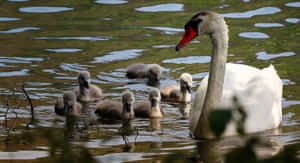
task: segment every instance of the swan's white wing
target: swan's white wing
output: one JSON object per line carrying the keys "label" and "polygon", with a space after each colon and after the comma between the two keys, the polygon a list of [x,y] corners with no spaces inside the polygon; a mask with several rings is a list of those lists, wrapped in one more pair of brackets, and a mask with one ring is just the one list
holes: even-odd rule
{"label": "swan's white wing", "polygon": [[[240,103],[244,108],[248,116],[246,120],[245,127],[247,133],[255,132],[273,128],[278,127],[281,121],[282,116],[281,107],[282,83],[276,71],[272,65],[265,69],[261,70],[245,65],[228,63],[226,66],[225,78],[224,83],[222,100],[220,108],[229,108],[233,106],[233,102],[232,100],[233,96],[237,96]],[[201,113],[207,87],[208,77],[207,75],[201,82],[197,91],[196,94],[193,107],[191,121],[191,126],[193,130],[197,123]],[[235,130],[235,126],[233,122],[228,125],[224,135],[228,136],[236,134]]]}

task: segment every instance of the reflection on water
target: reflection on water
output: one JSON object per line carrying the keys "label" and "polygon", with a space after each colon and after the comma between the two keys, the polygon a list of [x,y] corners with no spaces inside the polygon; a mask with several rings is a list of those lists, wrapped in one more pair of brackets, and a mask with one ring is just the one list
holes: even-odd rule
{"label": "reflection on water", "polygon": [[261,52],[256,53],[257,57],[257,59],[262,60],[268,60],[280,57],[285,57],[297,55],[293,52],[284,52],[277,54],[269,54],[265,51]]}
{"label": "reflection on water", "polygon": [[31,74],[27,73],[31,70],[28,69],[23,69],[19,71],[14,71],[4,72],[0,72],[0,77],[6,77],[21,76],[26,76]]}
{"label": "reflection on water", "polygon": [[67,48],[64,48],[60,49],[45,49],[46,51],[60,53],[71,53],[84,51],[81,49],[73,49]]}
{"label": "reflection on water", "polygon": [[270,36],[264,33],[258,32],[242,32],[244,33],[239,33],[238,36],[248,38],[257,39],[261,39],[270,38]]}
{"label": "reflection on water", "polygon": [[57,40],[55,39],[59,40],[81,40],[96,41],[103,41],[111,39],[108,37],[97,37],[81,36],[79,37],[38,37],[35,39],[44,39],[49,40],[47,39],[52,40],[52,39]]}
{"label": "reflection on water", "polygon": [[228,13],[222,14],[220,14],[226,18],[250,18],[254,16],[261,15],[269,15],[277,13],[282,11],[280,10],[282,9],[275,7],[264,7],[257,9],[244,12]]}
{"label": "reflection on water", "polygon": [[96,156],[95,158],[101,162],[119,163],[123,162],[136,161],[148,160],[151,159],[143,156],[146,156],[155,155],[155,153],[113,153],[111,154],[106,154],[102,156]]}
{"label": "reflection on water", "polygon": [[12,29],[5,31],[0,31],[0,33],[16,33],[23,32],[31,30],[38,30],[41,28],[33,27],[21,27],[23,28],[18,28]]}
{"label": "reflection on water", "polygon": [[300,2],[289,2],[291,3],[286,3],[285,6],[290,7],[295,7],[299,8],[300,6]]}
{"label": "reflection on water", "polygon": [[30,0],[7,0],[10,2],[25,2]]}
{"label": "reflection on water", "polygon": [[94,67],[95,66],[87,65],[83,65],[76,63],[71,64],[67,63],[63,63],[59,66],[62,70],[66,71],[70,71],[77,72],[85,70],[90,67]]}
{"label": "reflection on water", "polygon": [[45,72],[59,75],[68,75],[64,73],[59,73],[55,71],[57,70],[51,69],[43,69],[42,72]]}
{"label": "reflection on water", "polygon": [[296,84],[296,83],[288,79],[281,79],[281,80],[284,86],[285,85],[292,85]]}
{"label": "reflection on water", "polygon": [[298,24],[296,23],[300,22],[300,19],[296,18],[286,18],[285,21],[289,23],[291,23]]}
{"label": "reflection on water", "polygon": [[23,150],[22,151],[12,152],[0,152],[0,160],[29,160],[41,158],[49,156],[48,155],[48,151],[40,151],[26,150],[28,151]]}
{"label": "reflection on water", "polygon": [[151,6],[136,8],[137,11],[144,12],[171,12],[182,11],[184,10],[184,6],[183,4],[173,3],[170,3],[166,4],[162,4]]}
{"label": "reflection on water", "polygon": [[151,47],[155,48],[166,48],[175,47],[177,45],[155,45]]}
{"label": "reflection on water", "polygon": [[27,7],[19,8],[20,13],[21,12],[28,13],[54,13],[66,11],[70,11],[74,9],[73,8],[63,7],[46,7],[40,6],[42,7]]}
{"label": "reflection on water", "polygon": [[282,27],[285,25],[278,23],[255,23],[254,26],[257,27],[267,28],[274,27]]}
{"label": "reflection on water", "polygon": [[122,4],[129,3],[127,1],[123,0],[96,0],[95,3],[104,4]]}
{"label": "reflection on water", "polygon": [[33,62],[34,61],[40,62],[44,60],[43,58],[39,58],[25,57],[1,57],[0,55],[0,63],[25,63],[29,64]]}
{"label": "reflection on water", "polygon": [[[296,13],[298,3],[291,0],[274,2],[246,0],[220,1],[212,3],[192,0],[167,2],[162,0],[152,1],[118,0],[60,1],[53,0],[49,1],[6,0],[1,2],[0,33],[0,123],[2,123],[7,109],[5,103],[6,97],[15,94],[17,99],[12,99],[9,104],[14,108],[9,111],[8,116],[10,123],[18,116],[21,128],[25,127],[31,111],[21,89],[23,82],[35,106],[35,113],[39,125],[47,128],[51,127],[58,122],[54,129],[64,129],[64,119],[60,119],[56,116],[53,108],[57,98],[62,96],[64,90],[72,90],[77,85],[77,72],[83,70],[90,71],[95,76],[90,80],[102,89],[104,100],[121,100],[122,92],[127,89],[133,91],[137,101],[147,99],[150,86],[143,80],[132,80],[125,77],[126,67],[133,63],[162,64],[162,78],[159,85],[178,84],[178,77],[184,72],[190,72],[195,80],[193,84],[193,94],[203,77],[208,75],[210,58],[211,46],[207,36],[190,42],[198,44],[201,40],[201,46],[190,45],[185,47],[180,53],[175,53],[175,47],[184,32],[183,25],[189,20],[193,13],[202,10],[212,10],[223,14],[226,18],[230,31],[230,54],[227,62],[244,62],[255,67],[262,67],[271,63],[275,65],[284,85],[284,97],[282,101],[283,111],[283,120],[280,134],[265,134],[269,138],[277,137],[285,145],[299,143],[299,114],[296,109],[300,106],[300,100],[297,92],[299,85],[297,63],[299,50],[298,45],[299,39],[297,31],[300,19]],[[127,136],[129,148],[124,149],[124,141],[120,134],[121,124],[105,124],[93,118],[96,103],[91,103],[87,111],[78,123],[78,129],[73,144],[85,144],[96,159],[105,162],[122,162],[127,161],[144,162],[159,161],[177,152],[181,152],[186,155],[193,153],[206,162],[221,162],[220,153],[229,151],[239,145],[243,145],[236,139],[227,140],[224,146],[221,142],[209,141],[196,141],[190,137],[189,118],[191,104],[177,104],[162,101],[160,105],[165,117],[159,119],[149,119],[135,118],[132,123],[132,128],[137,129],[139,133]],[[19,158],[21,162],[29,157],[35,159],[42,155],[31,150],[43,151],[46,158],[50,147],[43,140],[39,140],[32,146],[26,146],[26,149],[14,143],[8,149],[2,148],[6,153],[0,152],[0,159],[13,154],[14,158],[9,159]],[[93,126],[89,125],[87,119],[93,120]],[[272,49],[272,54],[267,53],[268,49]],[[251,38],[270,38],[260,40]],[[6,135],[0,130],[0,135]],[[22,153],[23,150],[32,152]]]}
{"label": "reflection on water", "polygon": [[211,58],[210,56],[188,56],[190,57],[186,57],[176,58],[164,60],[163,63],[167,63],[182,64],[188,64],[203,63],[209,63]]}
{"label": "reflection on water", "polygon": [[184,29],[173,28],[167,27],[145,27],[143,28],[150,29],[151,29],[163,31],[164,35],[165,34],[173,35],[176,34],[180,32],[184,32]]}
{"label": "reflection on water", "polygon": [[135,58],[141,55],[141,52],[146,51],[143,49],[128,49],[130,50],[125,50],[109,52],[108,54],[101,57],[97,57],[93,58],[96,59],[90,63],[107,63],[120,60],[126,60]]}
{"label": "reflection on water", "polygon": [[0,22],[5,21],[17,21],[22,19],[19,18],[14,18],[4,17],[0,17]]}

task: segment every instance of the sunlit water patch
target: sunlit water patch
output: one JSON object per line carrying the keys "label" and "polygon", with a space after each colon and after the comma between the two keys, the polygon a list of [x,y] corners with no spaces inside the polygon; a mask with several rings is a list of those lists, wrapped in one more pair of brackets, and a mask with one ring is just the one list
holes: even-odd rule
{"label": "sunlit water patch", "polygon": [[250,18],[254,16],[261,15],[268,15],[275,14],[281,12],[281,9],[276,7],[262,7],[264,8],[255,9],[257,10],[252,10],[244,12],[228,13],[222,14],[220,14],[226,18]]}
{"label": "sunlit water patch", "polygon": [[211,59],[211,57],[209,56],[191,56],[187,57],[183,57],[179,58],[168,59],[161,62],[166,63],[182,64],[188,64],[203,63],[209,63]]}
{"label": "sunlit water patch", "polygon": [[69,11],[73,10],[73,8],[65,7],[47,7],[39,6],[37,7],[27,7],[19,8],[20,13],[21,12],[28,13],[55,13],[60,12]]}
{"label": "sunlit water patch", "polygon": [[75,49],[67,48],[64,48],[60,49],[45,49],[46,51],[60,53],[71,53],[84,51],[81,49]]}
{"label": "sunlit water patch", "polygon": [[299,8],[300,6],[300,2],[288,2],[290,3],[286,3],[285,6],[290,7],[294,7]]}
{"label": "sunlit water patch", "polygon": [[48,151],[38,151],[30,150],[24,151],[26,150],[19,150],[21,151],[11,152],[0,152],[0,160],[30,160],[46,157],[48,156]]}
{"label": "sunlit water patch", "polygon": [[238,36],[247,38],[258,39],[263,39],[270,38],[270,36],[264,33],[258,32],[242,32],[244,33],[239,33]]}
{"label": "sunlit water patch", "polygon": [[151,29],[163,31],[164,34],[175,35],[173,34],[178,34],[180,32],[185,32],[183,31],[185,30],[176,28],[164,27],[145,27],[143,28],[150,29]]}
{"label": "sunlit water patch", "polygon": [[60,63],[60,68],[65,71],[70,71],[77,72],[81,71],[86,70],[90,67],[94,67],[96,66],[87,65],[83,65],[76,63],[71,64],[67,63],[62,63],[61,65]]}
{"label": "sunlit water patch", "polygon": [[255,23],[254,26],[257,27],[267,28],[274,27],[282,27],[285,25],[278,23]]}
{"label": "sunlit water patch", "polygon": [[0,33],[7,33],[5,34],[13,33],[17,33],[33,30],[40,30],[40,28],[34,27],[21,27],[23,28],[18,28],[12,29],[5,31],[0,31]]}
{"label": "sunlit water patch", "polygon": [[289,23],[298,24],[296,23],[300,22],[300,19],[296,18],[286,18],[285,21]]}
{"label": "sunlit water patch", "polygon": [[143,54],[140,53],[146,50],[142,49],[127,49],[129,50],[124,50],[109,52],[108,54],[101,57],[96,57],[94,58],[95,60],[91,62],[93,63],[107,63],[120,60],[126,60],[135,58]]}
{"label": "sunlit water patch", "polygon": [[83,36],[79,36],[77,37],[38,37],[35,39],[43,39],[48,40],[46,39],[53,40],[57,40],[55,39],[60,40],[81,40],[96,41],[105,41],[111,39],[108,37],[95,37]]}
{"label": "sunlit water patch", "polygon": [[95,3],[102,4],[124,4],[128,3],[128,1],[122,0],[96,0]]}
{"label": "sunlit water patch", "polygon": [[27,69],[21,69],[23,70],[16,71],[2,72],[0,72],[0,77],[7,77],[22,76],[26,76],[30,74],[28,72],[31,70]]}
{"label": "sunlit water patch", "polygon": [[0,17],[0,22],[5,21],[15,21],[22,20],[20,18],[16,18],[4,17]]}
{"label": "sunlit water patch", "polygon": [[144,12],[169,12],[184,11],[184,6],[183,4],[175,3],[169,3],[167,4],[162,4],[151,6],[136,8],[137,11]]}
{"label": "sunlit water patch", "polygon": [[269,54],[265,51],[263,51],[261,52],[256,53],[257,58],[256,56],[256,58],[260,60],[268,60],[280,57],[285,57],[297,55],[293,52],[285,52],[277,54]]}

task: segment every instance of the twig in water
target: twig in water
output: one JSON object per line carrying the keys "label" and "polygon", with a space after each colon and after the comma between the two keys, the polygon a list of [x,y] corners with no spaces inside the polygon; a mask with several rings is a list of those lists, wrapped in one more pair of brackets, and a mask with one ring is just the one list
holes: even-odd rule
{"label": "twig in water", "polygon": [[34,122],[34,118],[35,120],[34,115],[34,109],[31,98],[30,97],[25,89],[24,85],[23,83],[22,89],[30,105],[31,109],[31,122],[29,124],[28,123],[26,127],[28,128],[30,124],[33,124]]}

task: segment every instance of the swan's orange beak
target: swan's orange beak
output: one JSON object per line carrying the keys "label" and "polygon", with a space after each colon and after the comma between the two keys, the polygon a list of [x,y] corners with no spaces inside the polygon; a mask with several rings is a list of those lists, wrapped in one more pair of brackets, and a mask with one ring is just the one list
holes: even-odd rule
{"label": "swan's orange beak", "polygon": [[197,33],[191,26],[189,27],[185,30],[185,33],[182,39],[178,45],[177,43],[176,50],[177,51],[178,51],[189,42],[198,35],[197,34]]}

